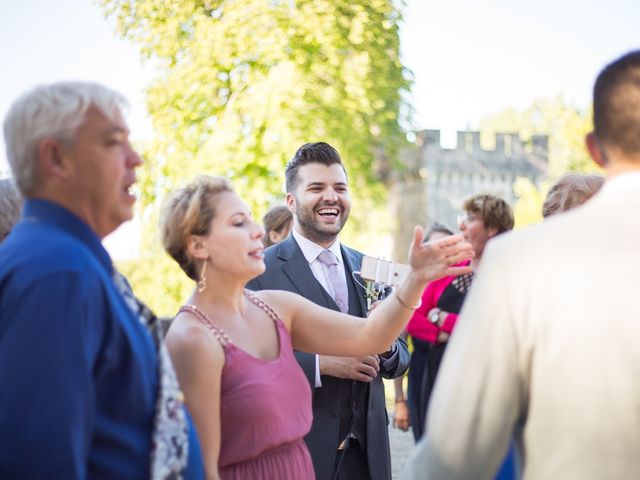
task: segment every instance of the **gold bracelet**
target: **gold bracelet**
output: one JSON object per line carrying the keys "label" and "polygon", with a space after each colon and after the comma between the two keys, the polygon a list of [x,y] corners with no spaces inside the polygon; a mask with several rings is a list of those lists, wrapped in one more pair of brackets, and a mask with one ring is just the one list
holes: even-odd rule
{"label": "gold bracelet", "polygon": [[394,296],[401,305],[402,306],[407,309],[413,311],[420,307],[422,303],[421,299],[419,299],[419,302],[414,306],[410,306],[403,301],[400,297],[398,292],[396,291]]}

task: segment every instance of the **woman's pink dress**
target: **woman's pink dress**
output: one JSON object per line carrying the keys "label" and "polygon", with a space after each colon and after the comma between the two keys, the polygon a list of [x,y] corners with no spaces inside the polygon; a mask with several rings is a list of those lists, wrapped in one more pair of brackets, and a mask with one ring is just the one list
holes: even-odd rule
{"label": "woman's pink dress", "polygon": [[203,312],[191,305],[184,306],[181,310],[190,312],[211,329],[223,346],[225,353],[225,364],[222,372],[221,387],[221,446],[218,464],[221,480],[273,480],[306,480],[315,478],[311,458],[303,438],[310,430],[312,421],[311,388],[294,355],[289,332],[283,322],[272,309],[249,291],[245,291],[246,296],[272,318],[277,329],[280,345],[279,355],[275,360],[265,361],[254,357],[232,343],[223,330],[212,322]]}

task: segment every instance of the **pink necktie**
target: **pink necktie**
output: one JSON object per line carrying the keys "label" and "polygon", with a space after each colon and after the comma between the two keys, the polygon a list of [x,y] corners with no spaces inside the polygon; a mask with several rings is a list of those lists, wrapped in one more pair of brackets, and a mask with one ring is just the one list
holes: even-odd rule
{"label": "pink necktie", "polygon": [[326,270],[333,292],[330,292],[339,308],[343,312],[348,312],[348,291],[345,279],[344,278],[338,268],[338,262],[334,253],[328,250],[324,250],[317,258],[326,268]]}

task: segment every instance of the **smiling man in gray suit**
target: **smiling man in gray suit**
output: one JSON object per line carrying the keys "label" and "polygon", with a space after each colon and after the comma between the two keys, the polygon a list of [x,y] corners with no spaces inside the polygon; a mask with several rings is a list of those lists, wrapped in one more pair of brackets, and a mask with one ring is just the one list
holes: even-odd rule
{"label": "smiling man in gray suit", "polygon": [[638,478],[640,471],[640,312],[637,299],[640,289],[640,51],[634,51],[604,68],[595,83],[593,103],[594,131],[587,136],[587,147],[594,161],[605,169],[607,180],[602,190],[583,206],[547,220],[543,224],[493,241],[488,247],[444,359],[430,407],[424,440],[418,444],[403,479],[491,479],[514,437],[522,458],[523,479],[597,480]]}
{"label": "smiling man in gray suit", "polygon": [[[252,290],[275,289],[295,292],[320,305],[363,317],[367,315],[366,298],[361,279],[353,273],[360,269],[363,254],[340,244],[338,236],[348,217],[351,205],[346,173],[338,152],[328,144],[320,142],[302,145],[286,168],[287,205],[294,215],[294,226],[291,234],[284,240],[265,251],[266,272],[248,284]],[[296,356],[314,390],[313,403],[313,423],[311,431],[305,439],[310,450],[318,480],[344,479],[355,480],[363,479],[386,480],[391,478],[390,455],[384,392],[381,376],[392,378],[402,375],[408,367],[409,358],[406,343],[398,339],[388,351],[376,356],[356,358],[317,356],[312,353],[296,352]],[[327,263],[325,256],[333,259]]]}

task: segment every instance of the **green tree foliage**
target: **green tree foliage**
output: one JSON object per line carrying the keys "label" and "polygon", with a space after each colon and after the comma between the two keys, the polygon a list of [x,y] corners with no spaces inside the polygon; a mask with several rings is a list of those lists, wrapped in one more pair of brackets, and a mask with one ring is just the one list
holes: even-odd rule
{"label": "green tree foliage", "polygon": [[597,171],[598,167],[591,160],[586,150],[584,142],[585,136],[591,129],[591,115],[584,109],[579,108],[567,101],[561,95],[548,99],[539,100],[523,110],[509,108],[480,120],[479,129],[488,137],[498,132],[519,132],[524,141],[529,143],[533,134],[545,134],[549,136],[548,166],[549,181],[537,187],[527,179],[519,179],[513,187],[518,198],[514,207],[517,227],[541,221],[541,207],[549,187],[557,178],[568,171],[581,172]]}
{"label": "green tree foliage", "polygon": [[521,177],[517,179],[513,186],[517,199],[513,207],[516,228],[540,222],[542,219],[542,206],[550,185],[548,181],[542,182],[540,186],[534,185],[529,179]]}
{"label": "green tree foliage", "polygon": [[[141,179],[141,203],[144,222],[150,222],[165,193],[202,172],[228,176],[256,214],[262,214],[271,204],[282,201],[284,164],[302,143],[325,140],[336,147],[347,164],[354,201],[352,217],[345,233],[347,239],[361,245],[381,230],[377,224],[364,221],[382,210],[386,191],[380,180],[390,168],[386,159],[393,158],[402,141],[401,118],[409,110],[402,98],[409,86],[409,75],[400,62],[398,27],[402,2],[390,0],[220,0],[98,0],[107,14],[116,18],[118,32],[140,46],[144,57],[157,68],[157,76],[147,90],[147,103],[155,131],[154,141],[143,150],[147,160]],[[148,274],[137,271],[141,267],[124,266],[137,292],[155,308],[160,292],[172,306],[181,303],[185,288],[175,286],[151,233],[147,233],[143,252],[154,255],[152,268],[147,257],[140,260]]]}

